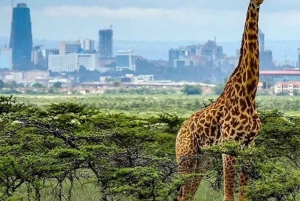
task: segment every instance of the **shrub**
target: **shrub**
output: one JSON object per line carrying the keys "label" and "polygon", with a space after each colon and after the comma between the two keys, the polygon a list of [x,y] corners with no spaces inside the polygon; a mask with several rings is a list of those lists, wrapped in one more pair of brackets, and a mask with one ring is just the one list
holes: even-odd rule
{"label": "shrub", "polygon": [[182,90],[182,92],[188,95],[198,95],[202,94],[202,90],[201,90],[200,86],[196,85],[197,86],[193,85],[185,85]]}

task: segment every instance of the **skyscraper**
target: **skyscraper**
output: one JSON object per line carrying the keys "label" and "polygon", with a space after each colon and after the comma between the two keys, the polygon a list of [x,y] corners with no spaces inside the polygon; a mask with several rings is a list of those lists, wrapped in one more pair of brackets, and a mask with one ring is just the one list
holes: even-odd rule
{"label": "skyscraper", "polygon": [[265,50],[265,34],[261,31],[263,30],[259,29],[259,44],[260,52],[266,51]]}
{"label": "skyscraper", "polygon": [[32,40],[31,22],[30,15],[30,10],[25,3],[19,3],[13,10],[13,15],[12,20],[11,29],[10,48],[12,48],[12,53],[13,69],[18,70],[29,70],[31,65]]}
{"label": "skyscraper", "polygon": [[113,33],[112,29],[109,29],[105,30],[99,30],[99,57],[102,58],[111,58],[113,55],[112,51],[113,47]]}

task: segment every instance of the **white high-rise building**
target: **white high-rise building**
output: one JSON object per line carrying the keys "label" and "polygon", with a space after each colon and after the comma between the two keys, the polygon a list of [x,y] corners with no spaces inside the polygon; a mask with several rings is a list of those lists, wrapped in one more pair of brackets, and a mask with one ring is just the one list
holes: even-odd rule
{"label": "white high-rise building", "polygon": [[84,39],[81,43],[81,48],[85,51],[94,51],[95,47],[94,49],[94,40],[86,39]]}
{"label": "white high-rise building", "polygon": [[11,71],[12,67],[12,49],[10,48],[4,48],[0,49],[0,68],[3,69],[3,68],[10,69]]}
{"label": "white high-rise building", "polygon": [[49,55],[48,62],[48,70],[50,70],[54,72],[68,72],[77,71],[82,66],[91,71],[96,70],[97,70],[98,65],[97,58],[95,54],[78,54],[74,53],[76,54],[58,55]]}
{"label": "white high-rise building", "polygon": [[92,71],[97,69],[98,65],[98,59],[96,55],[97,54],[77,54],[77,60],[79,67],[82,66],[86,68],[88,70]]}

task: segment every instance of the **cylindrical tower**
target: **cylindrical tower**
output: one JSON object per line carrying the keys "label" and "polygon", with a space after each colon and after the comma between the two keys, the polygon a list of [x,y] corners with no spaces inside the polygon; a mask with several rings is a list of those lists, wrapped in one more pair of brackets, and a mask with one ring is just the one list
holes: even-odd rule
{"label": "cylindrical tower", "polygon": [[31,21],[30,16],[30,10],[25,3],[20,3],[14,8],[13,9],[13,15],[12,20],[11,29],[10,48],[12,48],[13,69],[18,70],[29,70],[31,66],[32,39]]}

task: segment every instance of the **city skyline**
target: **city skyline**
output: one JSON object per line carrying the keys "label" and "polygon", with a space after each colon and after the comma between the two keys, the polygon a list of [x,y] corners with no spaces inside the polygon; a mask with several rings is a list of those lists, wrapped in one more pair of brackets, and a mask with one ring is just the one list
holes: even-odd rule
{"label": "city skyline", "polygon": [[[149,41],[170,40],[196,40],[203,41],[217,37],[218,41],[227,42],[241,40],[245,15],[245,10],[250,0],[244,0],[240,1],[232,0],[225,1],[217,0],[213,2],[206,0],[200,0],[196,1],[188,0],[184,2],[178,0],[174,0],[166,2],[145,0],[145,1],[132,0],[122,1],[113,0],[107,1],[101,1],[91,0],[83,2],[78,0],[65,0],[61,1],[55,0],[49,2],[29,0],[15,0],[13,4],[22,3],[26,3],[31,10],[33,38],[38,39],[61,40],[75,40],[81,38],[86,38],[97,39],[97,33],[99,29],[108,29],[112,24],[115,33],[113,37],[117,40],[145,40]],[[285,40],[300,39],[300,26],[297,25],[300,20],[300,1],[296,1],[265,0],[264,4],[261,8],[260,27],[270,40],[279,39]],[[0,23],[3,27],[0,31],[0,37],[9,37],[10,27],[11,17],[11,1],[0,1]]]}

